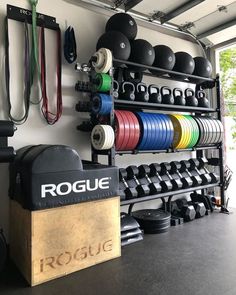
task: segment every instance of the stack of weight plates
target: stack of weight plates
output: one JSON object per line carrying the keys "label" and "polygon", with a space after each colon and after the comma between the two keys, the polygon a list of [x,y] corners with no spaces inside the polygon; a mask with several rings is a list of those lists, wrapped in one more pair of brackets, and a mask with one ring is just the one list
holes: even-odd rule
{"label": "stack of weight plates", "polygon": [[126,213],[121,212],[121,246],[125,246],[143,240],[143,235],[139,225],[137,221],[131,216]]}
{"label": "stack of weight plates", "polygon": [[136,115],[139,121],[141,132],[141,134],[137,149],[140,150],[164,150],[169,149],[172,143],[174,136],[174,130],[173,125],[168,115],[162,114],[149,113],[137,112]]}
{"label": "stack of weight plates", "polygon": [[174,137],[173,141],[172,146],[175,149],[182,149],[193,148],[197,143],[199,139],[199,130],[198,126],[193,118],[189,115],[185,115],[173,114],[174,115],[169,115],[174,127]]}
{"label": "stack of weight plates", "polygon": [[196,122],[199,128],[200,134],[199,139],[197,145],[200,146],[215,144],[222,142],[223,138],[223,133],[224,133],[222,124],[219,120],[207,117],[202,117],[198,116],[200,117],[193,117]]}
{"label": "stack of weight plates", "polygon": [[144,233],[149,234],[156,234],[163,233],[168,231],[170,227],[171,215],[170,213],[159,209],[147,209],[143,210],[133,211],[132,215],[137,221],[140,225],[140,228],[144,230]]}
{"label": "stack of weight plates", "polygon": [[140,127],[139,122],[134,113],[130,112],[131,111],[116,110],[115,113],[115,125],[116,143],[115,141],[116,150],[134,150],[136,147],[139,141],[140,135]]}

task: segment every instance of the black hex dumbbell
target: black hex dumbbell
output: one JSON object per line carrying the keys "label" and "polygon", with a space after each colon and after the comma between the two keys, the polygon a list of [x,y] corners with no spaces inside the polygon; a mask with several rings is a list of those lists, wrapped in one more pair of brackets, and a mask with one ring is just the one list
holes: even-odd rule
{"label": "black hex dumbbell", "polygon": [[183,220],[185,221],[190,221],[194,220],[196,216],[196,212],[193,206],[194,205],[189,205],[186,199],[179,199],[174,202],[172,202],[172,214],[175,215],[180,216],[185,219]]}
{"label": "black hex dumbbell", "polygon": [[139,174],[139,170],[137,166],[133,165],[126,167],[127,175],[128,179],[131,179],[135,181],[136,185],[136,189],[139,197],[142,197],[150,195],[150,190],[148,186],[149,185],[142,185],[137,178]]}
{"label": "black hex dumbbell", "polygon": [[185,160],[181,160],[183,161],[180,161],[181,166],[180,171],[180,173],[186,174],[182,176],[186,176],[191,178],[193,182],[193,186],[195,187],[196,186],[200,186],[202,184],[202,180],[200,176],[198,175],[192,175],[189,170],[190,169],[190,165],[189,161]]}
{"label": "black hex dumbbell", "polygon": [[149,165],[150,169],[150,173],[151,179],[156,178],[159,182],[162,188],[161,192],[166,192],[171,191],[173,190],[173,186],[169,179],[165,179],[165,180],[160,176],[161,168],[160,164],[154,163],[153,163]]}
{"label": "black hex dumbbell", "polygon": [[204,185],[209,184],[211,183],[211,179],[210,175],[206,173],[202,174],[199,170],[200,166],[200,162],[196,159],[190,159],[189,161],[190,165],[190,169],[191,169],[194,174],[195,172],[195,174],[200,176],[202,180],[202,184]]}
{"label": "black hex dumbbell", "polygon": [[193,206],[196,212],[196,218],[200,218],[205,216],[206,214],[206,208],[204,204],[205,203],[199,202],[188,202],[188,204]]}
{"label": "black hex dumbbell", "polygon": [[176,174],[181,181],[183,185],[183,188],[187,188],[192,187],[193,183],[193,181],[190,177],[186,176],[188,177],[183,177],[182,173],[181,175],[180,172],[181,166],[180,162],[176,161],[171,161],[173,162],[170,162],[171,169],[170,172],[172,176],[173,178],[174,176],[172,175],[175,175]]}
{"label": "black hex dumbbell", "polygon": [[180,179],[175,179],[170,175],[169,171],[171,170],[171,166],[170,163],[166,162],[164,162],[160,164],[161,168],[161,175],[166,175],[169,179],[173,186],[173,190],[177,190],[182,188],[183,186],[183,184]]}
{"label": "black hex dumbbell", "polygon": [[150,176],[150,172],[151,170],[149,166],[147,165],[141,165],[138,167],[139,171],[139,178],[145,178],[148,184],[150,190],[150,194],[152,194],[153,195],[161,192],[162,188],[159,182],[152,182],[149,176]]}
{"label": "black hex dumbbell", "polygon": [[[121,184],[122,182],[124,190],[123,191],[124,194],[126,199],[131,199],[136,198],[138,197],[138,193],[134,187],[129,187],[129,186],[126,180],[127,178],[127,173],[126,169],[122,168],[120,168],[119,171],[119,179]],[[122,195],[122,190],[121,193]],[[122,196],[121,197],[122,199]]]}
{"label": "black hex dumbbell", "polygon": [[208,165],[208,160],[205,158],[198,158],[199,163],[200,167],[199,165],[200,170],[203,170],[205,174],[208,174],[211,178],[211,183],[215,183],[219,182],[220,178],[219,176],[211,172],[209,172],[209,171],[206,167],[207,163]]}

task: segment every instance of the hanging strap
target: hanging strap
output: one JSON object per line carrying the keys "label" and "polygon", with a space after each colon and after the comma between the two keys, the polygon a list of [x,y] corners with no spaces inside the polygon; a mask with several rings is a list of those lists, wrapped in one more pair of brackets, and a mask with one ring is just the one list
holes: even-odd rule
{"label": "hanging strap", "polygon": [[65,32],[64,43],[64,56],[68,63],[73,63],[77,58],[77,47],[74,30],[73,27],[69,26]]}
{"label": "hanging strap", "polygon": [[49,109],[47,91],[46,65],[45,48],[45,31],[44,27],[41,28],[40,41],[40,46],[41,68],[41,75],[42,97],[42,101],[43,99],[42,108],[42,112],[48,124],[52,125],[56,123],[59,119],[61,117],[62,111],[62,102],[61,81],[61,33],[60,29],[56,29],[57,35],[57,94],[56,113],[52,113]]}
{"label": "hanging strap", "polygon": [[30,71],[29,72],[30,66],[30,60],[29,55],[30,57],[29,40],[29,34],[28,25],[26,21],[25,20],[24,27],[24,36],[25,40],[24,57],[24,94],[23,103],[24,113],[22,117],[18,118],[14,117],[11,113],[12,109],[11,98],[11,93],[10,91],[11,87],[10,80],[11,76],[10,71],[9,46],[9,33],[8,18],[6,18],[5,23],[5,76],[6,94],[8,106],[8,116],[10,120],[19,125],[24,123],[27,119],[29,114],[30,96],[31,92]]}

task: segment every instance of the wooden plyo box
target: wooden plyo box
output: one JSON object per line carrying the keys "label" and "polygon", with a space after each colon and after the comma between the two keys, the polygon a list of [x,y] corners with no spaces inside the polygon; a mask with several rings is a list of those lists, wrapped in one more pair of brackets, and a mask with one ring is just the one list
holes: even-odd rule
{"label": "wooden plyo box", "polygon": [[34,286],[39,284],[97,264],[121,256],[120,235],[120,202],[119,197],[113,197],[108,199],[83,203],[44,210],[36,211],[30,211],[23,209],[16,201],[11,201],[10,210],[10,256],[30,285]]}

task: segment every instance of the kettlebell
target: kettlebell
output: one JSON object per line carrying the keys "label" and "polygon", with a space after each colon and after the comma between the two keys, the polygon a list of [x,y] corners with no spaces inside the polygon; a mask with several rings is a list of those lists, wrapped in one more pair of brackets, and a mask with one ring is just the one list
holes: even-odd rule
{"label": "kettlebell", "polygon": [[119,94],[119,99],[130,100],[132,101],[135,100],[135,87],[133,83],[129,82],[123,82],[121,88],[121,92]]}
{"label": "kettlebell", "polygon": [[115,80],[113,80],[113,95],[114,99],[118,99],[119,95],[119,83]]}
{"label": "kettlebell", "polygon": [[130,82],[136,84],[141,83],[143,79],[143,72],[141,70],[133,71],[127,68],[124,68],[123,71],[123,77],[124,81]]}
{"label": "kettlebell", "polygon": [[158,86],[154,84],[150,84],[148,88],[149,98],[149,102],[154,103],[160,103],[161,105],[162,101],[162,98],[160,94],[160,90]]}
{"label": "kettlebell", "polygon": [[206,94],[204,91],[198,91],[197,94],[198,102],[198,106],[201,107],[205,108],[209,108],[210,106],[209,100],[207,99]]}
{"label": "kettlebell", "polygon": [[136,86],[135,98],[137,101],[148,102],[149,100],[148,88],[146,84],[141,82],[142,83],[138,83]]}
{"label": "kettlebell", "polygon": [[180,105],[185,106],[186,104],[186,100],[183,95],[183,91],[179,88],[174,88],[173,93],[174,97],[175,105]]}
{"label": "kettlebell", "polygon": [[186,90],[185,88],[185,93],[186,105],[189,106],[197,107],[198,105],[198,100],[195,96],[195,94],[194,90],[190,89],[192,88],[187,88]]}
{"label": "kettlebell", "polygon": [[[164,104],[169,104],[173,105],[174,103],[174,98],[172,94],[172,92],[170,88],[166,86],[163,86],[160,91],[161,92],[162,102]],[[166,93],[163,92],[168,92]]]}

